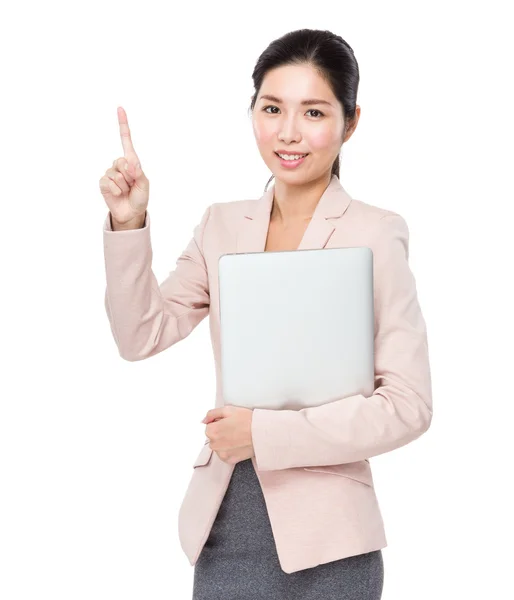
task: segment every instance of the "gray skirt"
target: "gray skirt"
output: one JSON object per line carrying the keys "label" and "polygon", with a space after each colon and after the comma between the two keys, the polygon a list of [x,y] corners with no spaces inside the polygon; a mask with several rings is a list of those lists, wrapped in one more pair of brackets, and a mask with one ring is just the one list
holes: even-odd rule
{"label": "gray skirt", "polygon": [[288,574],[281,570],[263,494],[251,458],[236,463],[230,482],[207,540],[194,567],[193,600],[379,600],[382,595],[384,572],[382,551],[378,550],[333,561]]}

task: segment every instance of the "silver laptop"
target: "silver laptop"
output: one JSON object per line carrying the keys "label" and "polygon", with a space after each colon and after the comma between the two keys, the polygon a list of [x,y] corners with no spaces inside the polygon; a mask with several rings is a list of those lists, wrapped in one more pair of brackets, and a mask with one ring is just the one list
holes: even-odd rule
{"label": "silver laptop", "polygon": [[371,395],[374,390],[374,335],[373,258],[372,249],[365,247],[223,254],[219,260],[219,292],[221,332],[221,379],[224,404],[251,408],[282,409],[297,409],[325,404],[353,394]]}

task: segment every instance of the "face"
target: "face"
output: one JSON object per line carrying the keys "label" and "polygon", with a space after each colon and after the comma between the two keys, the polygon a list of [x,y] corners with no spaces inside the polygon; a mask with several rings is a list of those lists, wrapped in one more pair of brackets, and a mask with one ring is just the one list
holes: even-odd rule
{"label": "face", "polygon": [[[358,106],[354,125],[343,138],[344,120],[343,107],[334,95],[329,85],[310,65],[287,65],[268,72],[264,79],[252,113],[252,125],[259,151],[265,163],[277,179],[296,184],[305,183],[330,173],[333,164],[340,151],[342,143],[350,137],[355,129],[360,111]],[[281,150],[296,154],[308,154],[305,158],[295,161],[285,161],[278,157],[276,152]],[[301,104],[314,99],[318,102]]]}

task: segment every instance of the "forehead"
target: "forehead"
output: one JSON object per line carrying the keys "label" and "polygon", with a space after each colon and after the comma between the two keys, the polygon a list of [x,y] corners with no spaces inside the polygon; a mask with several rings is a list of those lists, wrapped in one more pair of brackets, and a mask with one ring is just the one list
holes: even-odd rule
{"label": "forehead", "polygon": [[279,98],[285,103],[299,103],[305,99],[317,98],[325,100],[329,102],[334,106],[337,104],[337,100],[333,93],[331,88],[325,79],[312,67],[308,65],[288,65],[278,67],[269,71],[264,78],[259,93],[259,98],[264,95],[272,95]]}

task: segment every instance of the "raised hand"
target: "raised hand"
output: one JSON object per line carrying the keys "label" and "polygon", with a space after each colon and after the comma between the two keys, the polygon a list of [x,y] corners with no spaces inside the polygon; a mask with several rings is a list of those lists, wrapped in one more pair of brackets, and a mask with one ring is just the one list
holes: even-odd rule
{"label": "raised hand", "polygon": [[114,160],[112,167],[106,170],[99,182],[102,195],[110,211],[112,222],[121,226],[129,226],[134,223],[139,223],[138,227],[144,223],[145,215],[149,200],[149,181],[142,170],[140,162],[133,146],[126,113],[121,106],[117,110],[120,133],[124,156]]}

